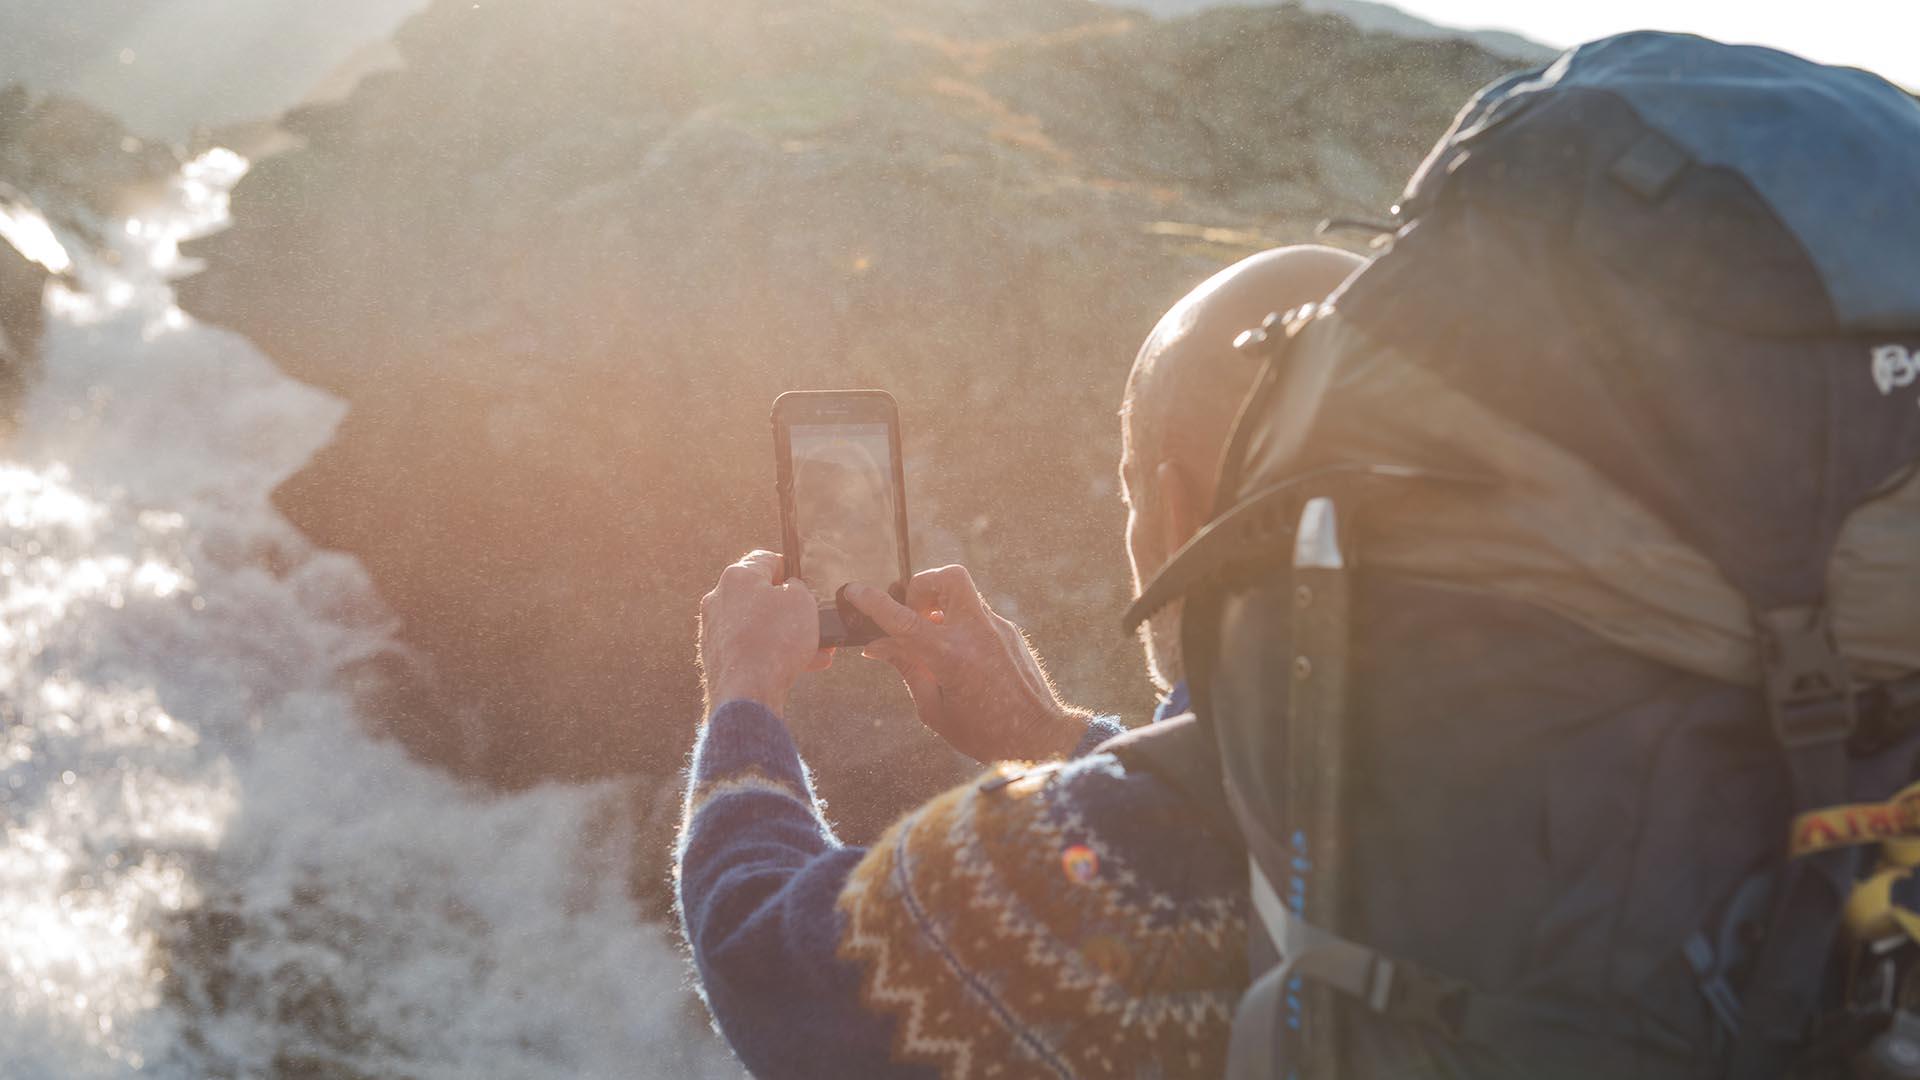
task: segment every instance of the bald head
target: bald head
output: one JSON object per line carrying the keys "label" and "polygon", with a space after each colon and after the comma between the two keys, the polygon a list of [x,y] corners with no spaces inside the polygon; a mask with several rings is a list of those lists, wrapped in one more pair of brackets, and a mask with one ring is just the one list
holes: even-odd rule
{"label": "bald head", "polygon": [[[1130,375],[1123,410],[1122,479],[1132,511],[1128,525],[1128,545],[1138,590],[1205,521],[1212,504],[1216,471],[1231,423],[1258,370],[1232,346],[1239,333],[1259,325],[1267,315],[1320,301],[1364,263],[1361,258],[1334,248],[1305,245],[1269,250],[1236,263],[1207,280],[1168,311],[1143,344]],[[1177,650],[1177,611],[1168,611],[1146,627],[1149,665],[1163,689],[1181,677]]]}
{"label": "bald head", "polygon": [[1129,378],[1123,412],[1123,477],[1134,497],[1151,491],[1154,473],[1164,461],[1181,466],[1209,504],[1213,475],[1229,427],[1258,370],[1232,348],[1239,333],[1259,325],[1267,315],[1321,300],[1365,262],[1357,256],[1326,246],[1302,245],[1264,251],[1222,270],[1179,301],[1160,320],[1140,350]]}

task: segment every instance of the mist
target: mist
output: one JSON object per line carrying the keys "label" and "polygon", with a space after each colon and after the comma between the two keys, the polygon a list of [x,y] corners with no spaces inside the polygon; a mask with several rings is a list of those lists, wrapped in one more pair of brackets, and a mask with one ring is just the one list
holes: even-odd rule
{"label": "mist", "polygon": [[118,117],[139,136],[182,142],[195,130],[270,117],[302,100],[360,52],[384,38],[426,0],[244,0],[11,0],[0,8],[0,69],[6,81],[22,81],[34,90],[75,96]]}

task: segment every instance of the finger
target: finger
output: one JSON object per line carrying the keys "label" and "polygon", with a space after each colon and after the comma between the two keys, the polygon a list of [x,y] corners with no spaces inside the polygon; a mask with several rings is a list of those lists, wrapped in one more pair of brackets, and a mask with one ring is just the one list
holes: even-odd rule
{"label": "finger", "polygon": [[855,583],[847,585],[845,593],[847,601],[864,614],[888,637],[909,638],[924,634],[929,625],[919,614],[896,601],[886,593],[870,586]]}
{"label": "finger", "polygon": [[805,669],[810,672],[815,672],[827,669],[832,664],[836,650],[832,648],[825,648],[817,651],[813,659]]}
{"label": "finger", "polygon": [[900,670],[906,665],[917,663],[894,639],[883,638],[870,643],[863,648],[861,654],[863,658],[883,662]]}
{"label": "finger", "polygon": [[882,650],[879,657],[892,666],[901,677],[915,705],[917,715],[926,726],[938,731],[942,724],[944,700],[938,679],[928,667],[899,649]]}
{"label": "finger", "polygon": [[904,659],[901,663],[894,665],[902,678],[915,705],[916,712],[924,725],[938,732],[944,725],[944,699],[938,680],[926,666],[910,659]]}
{"label": "finger", "polygon": [[743,560],[728,566],[722,571],[715,592],[723,592],[772,583],[771,575],[765,567],[750,564]]}
{"label": "finger", "polygon": [[964,566],[950,565],[916,574],[909,582],[907,589],[907,604],[917,610],[938,610],[950,615],[976,613],[985,607],[969,571]]}
{"label": "finger", "polygon": [[929,577],[932,571],[923,571],[909,579],[901,595],[903,603],[924,617],[944,621],[944,617],[939,608],[939,592]]}
{"label": "finger", "polygon": [[783,579],[784,559],[782,554],[761,549],[756,549],[746,555],[735,564],[757,572],[770,582],[778,583]]}
{"label": "finger", "polygon": [[932,640],[922,639],[916,643],[896,638],[882,638],[868,644],[861,652],[863,658],[890,664],[897,668],[904,664],[927,666],[929,648],[937,655],[940,650]]}

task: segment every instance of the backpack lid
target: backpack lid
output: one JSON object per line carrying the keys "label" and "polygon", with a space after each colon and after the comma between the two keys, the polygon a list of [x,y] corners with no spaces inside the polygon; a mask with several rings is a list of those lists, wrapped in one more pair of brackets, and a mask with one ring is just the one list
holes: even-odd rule
{"label": "backpack lid", "polygon": [[1920,191],[1920,103],[1887,81],[1866,71],[1821,65],[1777,50],[1753,46],[1730,46],[1692,35],[1640,31],[1575,47],[1545,69],[1509,76],[1482,91],[1413,177],[1402,203],[1410,217],[1436,196],[1451,170],[1467,155],[1474,138],[1560,90],[1598,91],[1618,96],[1692,161],[1731,170],[1745,180],[1790,230],[1820,274],[1842,331],[1861,333],[1920,328]]}

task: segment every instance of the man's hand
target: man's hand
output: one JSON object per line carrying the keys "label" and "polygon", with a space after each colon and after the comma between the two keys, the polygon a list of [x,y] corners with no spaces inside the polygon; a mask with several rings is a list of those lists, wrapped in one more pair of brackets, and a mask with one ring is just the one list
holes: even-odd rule
{"label": "man's hand", "polygon": [[983,763],[1000,760],[1043,760],[1066,756],[1086,734],[1090,714],[1061,704],[1022,630],[987,607],[965,567],[950,566],[917,574],[908,584],[905,606],[877,588],[849,585],[846,599],[875,622],[886,637],[869,645],[862,655],[891,663],[904,678],[922,722],[960,751]]}
{"label": "man's hand", "polygon": [[817,606],[810,592],[799,582],[783,582],[783,556],[767,551],[754,551],[723,571],[716,586],[701,601],[699,649],[707,711],[731,700],[752,700],[783,716],[788,692],[801,673],[829,666],[833,650],[820,650]]}

